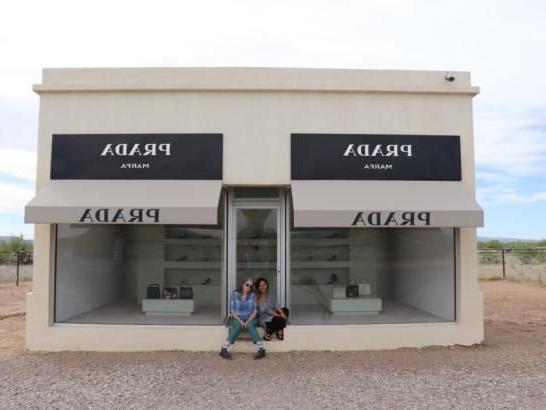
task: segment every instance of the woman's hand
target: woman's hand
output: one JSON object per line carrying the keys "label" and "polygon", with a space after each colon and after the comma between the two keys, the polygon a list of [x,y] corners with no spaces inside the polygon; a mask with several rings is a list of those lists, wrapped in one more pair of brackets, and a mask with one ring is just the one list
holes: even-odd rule
{"label": "woman's hand", "polygon": [[231,317],[235,319],[240,323],[243,328],[246,327],[246,322],[243,321],[238,315],[233,312],[231,313]]}

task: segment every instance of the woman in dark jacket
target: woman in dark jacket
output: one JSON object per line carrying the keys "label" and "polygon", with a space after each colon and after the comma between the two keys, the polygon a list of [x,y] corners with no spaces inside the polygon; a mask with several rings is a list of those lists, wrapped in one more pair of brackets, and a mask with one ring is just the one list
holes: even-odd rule
{"label": "woman in dark jacket", "polygon": [[272,334],[275,334],[279,340],[284,340],[284,329],[287,323],[287,317],[288,309],[280,309],[274,296],[269,294],[269,282],[264,278],[258,278],[255,286],[257,295],[256,300],[258,315],[258,322],[259,326],[263,327],[265,331],[264,340],[269,341],[271,338]]}

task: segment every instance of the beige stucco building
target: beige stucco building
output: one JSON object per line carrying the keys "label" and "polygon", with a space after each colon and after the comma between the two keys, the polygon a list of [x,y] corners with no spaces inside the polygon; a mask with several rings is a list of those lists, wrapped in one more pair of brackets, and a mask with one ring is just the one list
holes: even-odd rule
{"label": "beige stucco building", "polygon": [[[479,343],[483,338],[483,300],[477,284],[476,227],[483,225],[483,212],[475,200],[472,99],[478,92],[466,72],[252,68],[122,68],[118,69],[44,69],[42,83],[33,87],[40,96],[37,193],[25,209],[26,222],[35,224],[35,256],[33,289],[27,299],[26,346],[32,350],[87,350],[110,351],[166,350],[217,350],[227,335],[223,322],[231,293],[245,277],[266,277],[280,305],[290,307],[290,322],[284,340],[267,343],[268,351],[381,349]],[[235,349],[251,349],[250,342],[240,342]]]}

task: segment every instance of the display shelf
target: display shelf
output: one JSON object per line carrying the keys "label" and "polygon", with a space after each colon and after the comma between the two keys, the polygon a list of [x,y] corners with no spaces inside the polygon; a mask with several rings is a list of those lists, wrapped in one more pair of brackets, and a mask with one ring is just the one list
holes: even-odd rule
{"label": "display shelf", "polygon": [[382,310],[382,299],[377,297],[369,296],[359,296],[361,297],[349,298],[329,298],[328,308],[333,315],[352,315],[375,314],[379,314]]}
{"label": "display shelf", "polygon": [[192,246],[202,246],[221,247],[221,240],[216,238],[200,239],[184,238],[179,239],[165,239],[163,244],[169,245]]}
{"label": "display shelf", "polygon": [[167,269],[221,269],[221,261],[164,261],[164,268]]}
{"label": "display shelf", "polygon": [[[190,227],[166,227],[163,240],[164,248],[163,252],[162,279],[163,283],[169,283],[184,284],[192,287],[196,306],[220,304],[221,296],[220,285],[222,266],[222,233],[208,228],[191,228]],[[202,284],[208,280],[209,284]]]}
{"label": "display shelf", "polygon": [[347,238],[328,238],[324,239],[320,238],[315,239],[310,238],[306,239],[292,239],[291,242],[293,247],[322,247],[343,246],[347,246],[350,244],[350,240]]}
{"label": "display shelf", "polygon": [[276,246],[278,240],[274,239],[244,239],[238,238],[237,241],[237,246]]}
{"label": "display shelf", "polygon": [[351,261],[298,261],[296,262],[292,262],[291,269],[325,269],[346,268],[351,268]]}
{"label": "display shelf", "polygon": [[[165,230],[164,247],[164,260],[163,265],[164,271],[171,269],[203,271],[210,270],[221,270],[222,240],[218,236],[210,234],[207,230],[174,227]],[[209,276],[210,272],[202,273]],[[165,278],[166,272],[163,273]]]}
{"label": "display shelf", "polygon": [[142,310],[145,315],[165,315],[190,316],[194,310],[194,299],[142,299]]}
{"label": "display shelf", "polygon": [[277,261],[253,261],[249,262],[238,262],[237,265],[238,268],[255,269],[276,269],[277,265]]}
{"label": "display shelf", "polygon": [[[297,300],[301,300],[301,303],[320,304],[327,308],[330,293],[333,287],[349,281],[351,270],[354,264],[351,260],[351,241],[348,235],[337,231],[318,232],[314,231],[299,231],[297,237],[291,237],[291,281]],[[327,260],[332,258],[335,260]]]}
{"label": "display shelf", "polygon": [[351,258],[351,241],[348,235],[336,230],[320,231],[303,231],[297,232],[298,237],[292,237],[291,242],[291,269],[295,271],[304,269],[308,270],[347,269],[351,269],[352,265]]}

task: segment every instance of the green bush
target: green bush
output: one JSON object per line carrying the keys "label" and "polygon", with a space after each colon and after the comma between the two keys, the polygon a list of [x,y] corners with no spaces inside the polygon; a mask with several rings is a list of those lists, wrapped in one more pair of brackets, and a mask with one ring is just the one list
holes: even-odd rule
{"label": "green bush", "polygon": [[16,236],[6,241],[0,241],[0,263],[4,264],[11,263],[16,263],[17,255],[17,251],[19,254],[20,262],[24,264],[32,264],[32,255],[33,249],[32,244],[25,241],[23,235],[19,235],[21,236]]}
{"label": "green bush", "polygon": [[494,240],[490,241],[478,241],[478,248],[480,249],[484,248],[493,249],[500,249],[503,247],[503,243],[497,240]]}

